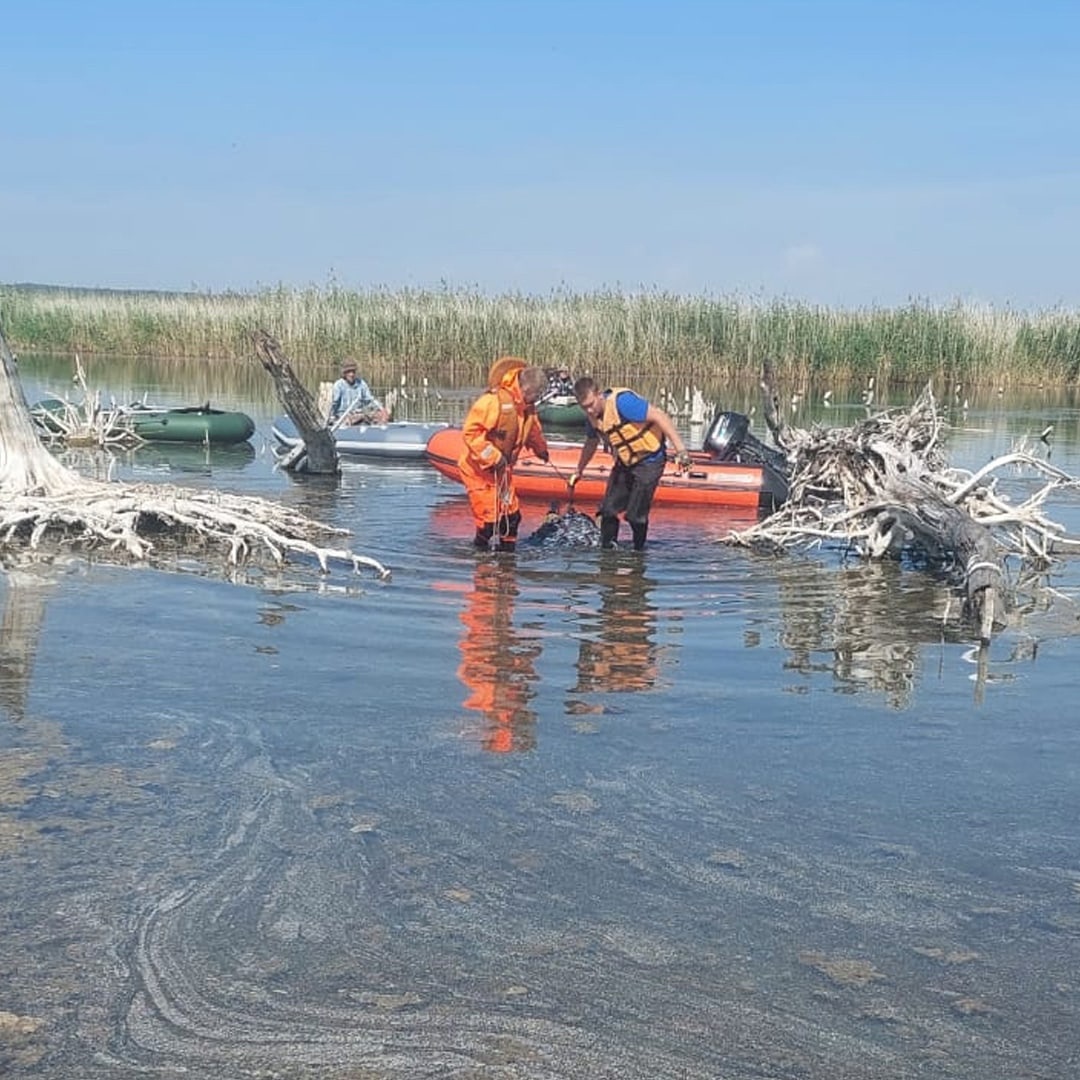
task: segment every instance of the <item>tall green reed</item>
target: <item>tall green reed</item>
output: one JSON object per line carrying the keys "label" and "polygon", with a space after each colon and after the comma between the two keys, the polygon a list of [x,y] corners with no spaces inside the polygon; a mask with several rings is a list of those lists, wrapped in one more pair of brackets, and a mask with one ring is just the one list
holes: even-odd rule
{"label": "tall green reed", "polygon": [[958,303],[944,307],[917,300],[900,307],[841,310],[784,299],[760,300],[729,296],[684,296],[661,291],[576,293],[561,289],[543,297],[517,293],[490,296],[468,289],[350,291],[337,286],[292,289],[280,287],[245,293],[166,293],[0,286],[0,323],[15,349],[140,356],[239,360],[252,358],[251,332],[259,327],[270,331],[301,370],[317,365],[325,371],[350,354],[366,366],[449,382],[481,381],[493,358],[509,352],[543,365],[567,361],[574,371],[609,377],[732,379],[749,377],[770,357],[788,383],[844,382],[870,379],[903,383],[939,378],[967,383],[1069,383],[1080,377],[1080,312],[1060,307],[1031,313]]}

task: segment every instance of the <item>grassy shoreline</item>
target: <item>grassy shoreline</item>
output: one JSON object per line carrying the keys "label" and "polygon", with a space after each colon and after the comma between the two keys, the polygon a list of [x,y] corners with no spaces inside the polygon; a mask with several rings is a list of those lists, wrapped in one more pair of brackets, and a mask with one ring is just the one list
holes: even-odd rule
{"label": "grassy shoreline", "polygon": [[516,294],[489,296],[470,290],[351,291],[339,288],[267,289],[250,293],[169,293],[0,285],[0,324],[13,347],[22,351],[237,360],[251,358],[251,331],[263,327],[278,338],[288,356],[301,368],[351,355],[372,366],[389,366],[421,376],[480,381],[493,357],[511,352],[543,365],[566,361],[575,369],[601,375],[659,375],[689,378],[743,378],[759,369],[762,358],[772,357],[785,378],[803,383],[875,379],[898,383],[945,377],[969,384],[1068,385],[1080,378],[1080,311],[1060,308],[1030,313],[962,304],[940,307],[916,301],[899,308],[832,309],[785,299],[754,301],[732,297],[684,296],[660,292],[557,292],[545,297]]}

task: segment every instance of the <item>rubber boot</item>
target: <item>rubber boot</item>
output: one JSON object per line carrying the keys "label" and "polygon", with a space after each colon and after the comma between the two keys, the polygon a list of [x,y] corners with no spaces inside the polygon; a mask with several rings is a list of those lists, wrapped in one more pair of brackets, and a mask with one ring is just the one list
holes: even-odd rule
{"label": "rubber boot", "polygon": [[648,531],[648,521],[644,522],[632,522],[631,527],[633,539],[633,550],[640,551],[644,549]]}
{"label": "rubber boot", "polygon": [[476,529],[473,543],[475,548],[485,551],[489,549],[494,527],[493,523],[487,523],[482,527]]}
{"label": "rubber boot", "polygon": [[602,549],[610,549],[614,548],[618,536],[620,520],[616,517],[605,517],[601,519],[600,537]]}
{"label": "rubber boot", "polygon": [[500,520],[500,532],[498,548],[499,552],[514,552],[516,548],[517,535],[521,519],[520,511],[516,511],[507,517]]}

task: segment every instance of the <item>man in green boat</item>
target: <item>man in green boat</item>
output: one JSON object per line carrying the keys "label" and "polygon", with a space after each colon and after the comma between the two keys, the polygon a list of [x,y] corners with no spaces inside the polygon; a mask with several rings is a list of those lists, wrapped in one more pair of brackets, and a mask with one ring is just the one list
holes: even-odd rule
{"label": "man in green boat", "polygon": [[601,548],[615,547],[620,525],[619,514],[623,514],[630,525],[634,550],[640,551],[645,547],[651,503],[665,467],[668,442],[673,447],[680,470],[689,469],[691,459],[671,417],[665,412],[631,390],[623,388],[601,390],[591,377],[583,376],[574,383],[574,392],[589,425],[576,469],[567,482],[571,492],[602,441],[615,459],[598,512],[601,519]]}
{"label": "man in green boat", "polygon": [[556,368],[547,368],[548,382],[548,387],[545,394],[545,398],[562,397],[572,397],[574,384],[568,366],[562,365]]}
{"label": "man in green boat", "polygon": [[390,414],[373,394],[365,380],[359,377],[356,362],[350,359],[343,363],[340,378],[334,383],[331,400],[330,421],[332,427],[361,424],[380,424],[388,421]]}

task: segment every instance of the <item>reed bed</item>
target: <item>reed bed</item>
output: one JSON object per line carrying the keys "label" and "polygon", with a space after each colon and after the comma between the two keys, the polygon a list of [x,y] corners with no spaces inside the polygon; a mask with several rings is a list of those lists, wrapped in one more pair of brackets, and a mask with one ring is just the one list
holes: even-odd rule
{"label": "reed bed", "polygon": [[903,307],[838,310],[787,299],[763,300],[721,296],[682,296],[659,291],[484,295],[473,290],[348,290],[337,287],[294,289],[281,287],[246,293],[168,293],[0,286],[0,323],[13,346],[22,350],[156,358],[251,359],[251,332],[262,327],[275,336],[300,370],[317,364],[321,371],[344,356],[356,356],[368,370],[394,370],[415,379],[429,376],[449,385],[480,381],[494,356],[516,353],[544,366],[560,362],[601,376],[714,380],[745,378],[769,356],[789,385],[861,383],[873,379],[894,385],[938,378],[968,385],[1068,385],[1080,378],[1080,311],[1060,307],[1032,313],[959,303],[943,307],[915,301]]}

